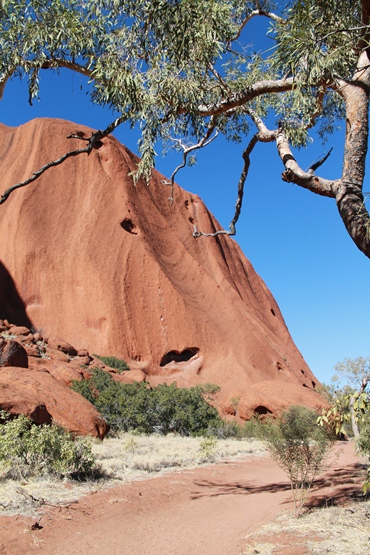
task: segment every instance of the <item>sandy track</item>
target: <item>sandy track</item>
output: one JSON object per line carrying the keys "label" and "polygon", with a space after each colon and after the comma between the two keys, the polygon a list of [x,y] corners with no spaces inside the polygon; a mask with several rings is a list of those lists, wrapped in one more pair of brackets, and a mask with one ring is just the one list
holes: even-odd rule
{"label": "sandy track", "polygon": [[[269,457],[251,458],[173,473],[143,481],[139,481],[90,495],[66,508],[43,509],[41,522],[42,529],[30,531],[35,518],[11,517],[0,517],[0,555],[26,555],[36,553],[44,555],[240,555],[245,547],[245,535],[256,530],[264,523],[272,520],[284,510],[291,509],[290,487],[284,474]],[[358,460],[355,456],[351,443],[340,447],[339,457],[318,484],[312,498],[343,496],[359,485],[347,484],[347,477],[351,476]]]}

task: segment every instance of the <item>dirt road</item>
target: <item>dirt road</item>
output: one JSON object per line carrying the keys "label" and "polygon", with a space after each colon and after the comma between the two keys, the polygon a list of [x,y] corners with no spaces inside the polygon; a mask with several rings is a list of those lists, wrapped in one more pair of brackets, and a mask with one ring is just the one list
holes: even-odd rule
{"label": "dirt road", "polygon": [[[173,473],[143,481],[139,481],[93,494],[81,499],[67,508],[43,507],[40,523],[41,529],[31,530],[36,518],[12,517],[0,517],[0,555],[29,555],[36,553],[43,555],[241,555],[245,547],[245,536],[285,510],[292,510],[290,487],[284,474],[270,458],[266,456],[235,461]],[[355,456],[351,444],[343,444],[339,456],[330,469],[318,482],[313,495],[313,502],[319,501],[320,497],[342,497],[359,485],[349,484],[347,478],[351,476],[358,460]]]}

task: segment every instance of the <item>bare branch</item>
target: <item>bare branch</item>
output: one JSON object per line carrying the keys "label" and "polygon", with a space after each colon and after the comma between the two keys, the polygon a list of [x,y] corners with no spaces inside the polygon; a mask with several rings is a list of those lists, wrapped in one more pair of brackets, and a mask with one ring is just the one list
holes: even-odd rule
{"label": "bare branch", "polygon": [[170,181],[162,180],[163,185],[170,185],[171,187],[170,205],[174,204],[174,187],[175,177],[178,172],[179,171],[186,166],[187,160],[188,155],[192,152],[199,149],[203,148],[209,145],[218,135],[218,129],[212,137],[212,132],[216,129],[214,124],[210,124],[206,133],[204,137],[197,143],[189,147],[184,146],[180,139],[171,139],[176,141],[183,150],[183,159],[182,163],[177,166],[170,177]]}
{"label": "bare branch", "polygon": [[269,130],[264,123],[261,118],[257,115],[253,109],[249,108],[245,110],[250,116],[257,127],[258,131],[252,138],[242,155],[244,163],[238,184],[238,192],[234,215],[229,226],[230,231],[224,230],[219,230],[213,233],[205,233],[197,230],[196,226],[194,225],[193,237],[197,238],[201,236],[209,237],[210,236],[214,237],[221,234],[232,236],[236,235],[236,225],[240,216],[241,212],[244,193],[244,187],[248,175],[250,164],[250,157],[254,148],[258,142],[271,142],[275,140],[279,130]]}
{"label": "bare branch", "polygon": [[227,94],[231,94],[230,88],[229,87],[222,77],[212,65],[210,67],[209,65],[209,70],[219,82],[222,88]]}
{"label": "bare branch", "polygon": [[76,63],[68,60],[55,58],[51,58],[50,60],[45,61],[41,68],[41,69],[45,69],[66,68],[91,78],[92,71],[85,66]]}
{"label": "bare branch", "polygon": [[[79,73],[88,77],[91,77],[92,71],[85,66],[76,63],[72,61],[61,59],[56,58],[52,58],[44,62],[40,69],[54,69],[63,67]],[[0,101],[2,98],[4,93],[5,87],[8,81],[12,76],[15,73],[16,69],[11,69],[3,78],[0,83]],[[40,68],[39,65],[28,62],[33,67]]]}
{"label": "bare branch", "polygon": [[237,34],[233,37],[229,43],[236,41],[240,36],[243,30],[250,20],[257,16],[264,16],[276,22],[280,22],[285,21],[281,17],[274,13],[259,9],[256,9],[251,12],[243,21],[238,30]]}
{"label": "bare branch", "polygon": [[[203,116],[209,116],[222,114],[230,110],[244,105],[255,98],[264,94],[285,92],[293,89],[293,77],[286,78],[277,80],[262,80],[248,87],[243,91],[234,94],[230,97],[219,102],[213,105],[200,105],[198,108],[198,115]],[[185,108],[184,108],[178,112],[180,113],[185,112]]]}
{"label": "bare branch", "polygon": [[24,181],[14,185],[5,191],[0,198],[0,204],[3,204],[14,191],[20,188],[22,188],[37,180],[42,174],[51,168],[60,165],[69,158],[77,156],[81,154],[85,154],[89,155],[93,149],[101,148],[102,144],[101,140],[111,133],[117,126],[127,119],[127,116],[121,116],[113,122],[103,131],[99,130],[91,134],[92,135],[88,138],[78,135],[70,135],[66,138],[78,138],[76,139],[87,141],[88,145],[84,148],[68,152],[57,159],[49,162],[33,173],[31,177]]}
{"label": "bare branch", "polygon": [[285,167],[285,170],[282,175],[282,179],[287,182],[292,182],[317,194],[328,197],[334,198],[336,189],[340,182],[340,180],[328,180],[304,171],[297,163],[292,153],[289,143],[282,130],[280,130],[276,139],[276,144],[279,155]]}
{"label": "bare branch", "polygon": [[89,154],[91,151],[90,145],[85,148],[72,151],[66,153],[56,160],[50,162],[41,167],[38,171],[34,172],[30,178],[24,181],[14,185],[5,191],[0,198],[0,204],[4,203],[10,195],[13,192],[17,189],[24,187],[28,185],[39,178],[43,173],[52,167],[59,165],[69,158],[76,156],[80,154],[85,153]]}
{"label": "bare branch", "polygon": [[252,108],[246,108],[245,111],[251,118],[256,126],[258,130],[258,140],[261,142],[271,142],[277,138],[278,130],[269,130],[263,121]]}
{"label": "bare branch", "polygon": [[308,169],[307,171],[310,173],[314,173],[315,170],[323,164],[327,160],[331,153],[333,149],[333,147],[332,146],[326,155],[325,155],[320,159],[316,162],[312,164],[311,165]]}
{"label": "bare branch", "polygon": [[235,231],[233,234],[231,231],[223,230],[225,229],[215,231],[214,233],[205,233],[197,230],[197,226],[193,224],[193,236],[195,239],[201,237],[201,236],[206,237],[215,237],[219,235],[226,235],[230,236],[235,235]]}
{"label": "bare branch", "polygon": [[236,224],[240,216],[241,212],[244,193],[244,187],[245,183],[248,173],[250,165],[250,155],[258,141],[258,132],[252,138],[243,153],[244,166],[239,180],[238,187],[238,192],[237,199],[235,207],[235,212],[232,220],[229,226],[230,231],[224,230],[218,230],[213,233],[205,233],[197,230],[196,224],[193,227],[193,237],[198,238],[202,236],[207,237],[214,237],[221,234],[232,236],[236,235]]}

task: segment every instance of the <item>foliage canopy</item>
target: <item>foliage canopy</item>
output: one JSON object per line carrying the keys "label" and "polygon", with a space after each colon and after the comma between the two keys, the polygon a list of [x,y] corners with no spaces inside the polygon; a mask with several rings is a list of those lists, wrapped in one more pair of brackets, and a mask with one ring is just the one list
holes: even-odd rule
{"label": "foliage canopy", "polygon": [[[184,160],[174,171],[169,183],[173,186],[176,172],[188,162],[194,163],[194,153],[221,134],[235,143],[247,142],[243,148],[244,165],[239,184],[236,212],[229,230],[219,232],[234,234],[242,203],[244,183],[247,175],[252,151],[257,142],[274,142],[284,166],[282,178],[324,196],[334,198],[348,232],[360,250],[370,257],[369,216],[362,191],[368,138],[368,97],[370,81],[369,44],[370,0],[288,0],[276,3],[266,0],[0,0],[0,97],[8,79],[14,76],[28,77],[30,103],[39,97],[39,71],[68,68],[88,76],[91,81],[91,102],[112,107],[117,116],[105,131],[93,134],[84,152],[90,152],[96,142],[124,122],[141,127],[140,153],[141,158],[135,177],[150,180],[158,143],[181,152]],[[339,120],[345,118],[347,123],[342,176],[332,181],[314,174],[321,161],[307,171],[302,170],[292,154],[291,146],[306,146],[311,128],[317,130],[324,137],[333,130]],[[268,33],[272,48],[251,47],[249,22],[256,17],[266,18],[270,24]],[[194,227],[194,236],[203,234]]]}

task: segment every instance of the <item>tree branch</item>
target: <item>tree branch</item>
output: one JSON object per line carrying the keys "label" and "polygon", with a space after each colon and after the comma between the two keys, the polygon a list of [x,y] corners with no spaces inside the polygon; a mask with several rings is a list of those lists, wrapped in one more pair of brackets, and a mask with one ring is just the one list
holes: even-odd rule
{"label": "tree branch", "polygon": [[251,19],[257,16],[264,16],[276,22],[278,22],[285,21],[281,17],[274,13],[259,9],[255,9],[245,18],[240,26],[236,35],[230,40],[229,44],[232,42],[237,41],[240,36],[243,30],[248,23]]}
{"label": "tree branch", "polygon": [[316,162],[312,164],[311,165],[308,169],[307,171],[310,173],[314,173],[314,171],[320,167],[328,158],[333,150],[333,148],[332,146],[326,155],[325,155],[320,159]]}
{"label": "tree branch", "polygon": [[[224,99],[213,105],[199,105],[197,112],[198,115],[203,116],[209,116],[222,114],[232,109],[234,109],[244,105],[255,98],[264,94],[284,92],[292,90],[293,86],[293,77],[276,80],[262,80],[248,87],[243,91],[236,93],[227,99]],[[185,109],[181,109],[178,113],[185,113]]]}
{"label": "tree branch", "polygon": [[254,148],[258,142],[273,142],[276,138],[278,133],[277,129],[272,131],[267,128],[259,116],[250,108],[246,109],[246,111],[250,116],[254,122],[258,130],[258,131],[252,138],[248,144],[242,155],[244,163],[238,184],[238,192],[234,215],[229,226],[230,231],[224,230],[219,230],[213,233],[205,233],[197,230],[196,224],[193,227],[193,235],[196,239],[201,236],[210,237],[214,237],[221,234],[232,236],[236,235],[236,225],[241,214],[245,183],[247,178],[250,166],[250,157]]}
{"label": "tree branch", "polygon": [[368,50],[360,52],[356,71],[351,81],[338,81],[336,90],[342,97],[346,106],[346,131],[342,177],[336,191],[337,208],[349,234],[359,249],[370,258],[370,217],[365,205],[365,201],[362,190],[365,173],[365,166],[369,134],[369,121],[368,117],[370,82],[370,62]]}
{"label": "tree branch", "polygon": [[170,181],[162,180],[163,185],[170,185],[171,187],[170,205],[174,204],[174,185],[175,177],[178,172],[179,171],[186,166],[187,160],[188,155],[192,152],[207,146],[218,136],[218,129],[212,138],[212,134],[215,128],[215,124],[210,124],[207,131],[205,135],[197,144],[187,147],[182,143],[181,139],[171,139],[176,141],[183,150],[183,159],[182,163],[177,166],[170,177]]}
{"label": "tree branch", "polygon": [[11,77],[13,75],[14,71],[10,71],[4,78],[0,83],[0,100],[2,99],[7,82]]}
{"label": "tree branch", "polygon": [[99,130],[95,132],[88,138],[78,135],[70,135],[66,138],[74,138],[85,141],[89,144],[84,148],[75,150],[66,153],[57,159],[49,162],[33,173],[31,177],[24,181],[14,185],[7,189],[0,197],[0,205],[4,203],[15,190],[22,188],[37,180],[42,174],[51,168],[60,165],[69,158],[77,156],[81,154],[85,154],[89,155],[93,149],[99,149],[102,145],[101,140],[111,133],[115,128],[126,120],[128,116],[121,116],[114,121],[103,131]]}
{"label": "tree branch", "polygon": [[91,78],[92,71],[85,66],[76,63],[68,60],[55,58],[51,58],[50,60],[45,61],[41,67],[41,69],[45,69],[66,68]]}
{"label": "tree branch", "polygon": [[[88,77],[91,77],[92,71],[85,66],[76,63],[68,60],[60,59],[56,58],[52,58],[44,62],[42,66],[34,64],[34,68],[47,69],[54,69],[63,67],[79,73]],[[15,69],[9,71],[4,77],[0,84],[0,100],[2,99],[7,82],[12,76],[16,71]],[[33,66],[32,62],[31,64],[32,68]]]}
{"label": "tree branch", "polygon": [[306,172],[298,165],[292,153],[289,143],[282,130],[280,130],[276,139],[276,144],[279,155],[285,167],[285,170],[282,175],[282,179],[287,182],[292,182],[317,194],[328,197],[333,198],[335,197],[335,191],[340,181],[341,180],[328,180],[317,176],[312,173]]}

